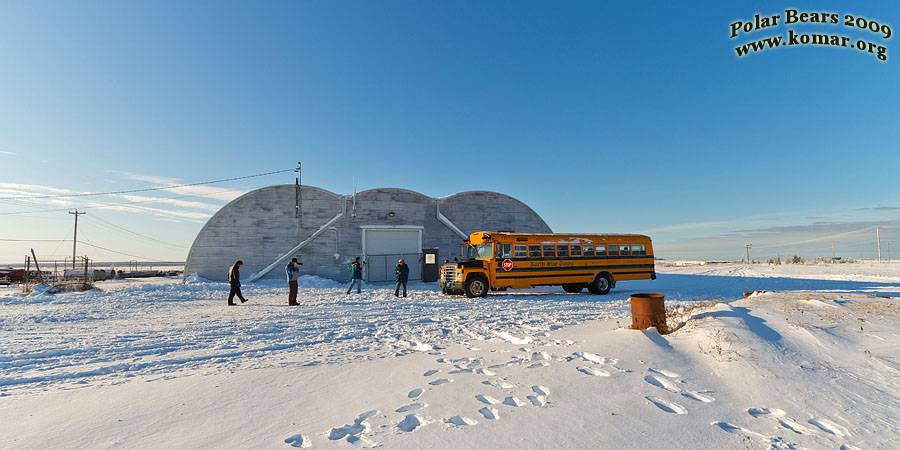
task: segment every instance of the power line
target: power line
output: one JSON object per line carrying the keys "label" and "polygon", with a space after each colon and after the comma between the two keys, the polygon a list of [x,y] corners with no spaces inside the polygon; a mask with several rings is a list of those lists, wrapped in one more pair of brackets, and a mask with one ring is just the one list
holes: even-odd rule
{"label": "power line", "polygon": [[134,257],[139,259],[152,261],[159,262],[169,262],[167,261],[157,259],[121,252],[110,249],[79,240],[78,243],[99,249],[103,250],[122,255]]}
{"label": "power line", "polygon": [[115,228],[105,227],[105,229],[113,231],[117,231],[116,229],[122,230],[120,233],[124,232],[130,235],[154,242],[176,247],[183,248],[189,248],[183,245],[171,243],[153,238],[148,236],[143,235],[112,223],[94,215],[89,217],[92,221],[95,219]]}
{"label": "power line", "polygon": [[[95,203],[95,205],[89,206],[79,206],[78,209],[101,209],[124,205],[128,205],[148,203],[162,202],[166,200],[173,200],[187,198],[204,197],[204,195],[183,195],[185,196],[168,197],[164,197],[147,200],[128,202],[117,202]],[[3,212],[0,215],[9,215],[32,214],[65,211],[72,209],[70,206],[66,208],[61,208],[31,211]],[[244,188],[234,188],[236,189],[223,190],[219,191],[220,193],[238,191],[244,190]]]}
{"label": "power line", "polygon": [[7,242],[61,242],[72,241],[68,239],[0,239],[0,241]]}
{"label": "power line", "polygon": [[760,246],[753,246],[758,249],[767,248],[772,248],[790,246],[802,244],[824,240],[830,239],[841,236],[858,233],[864,231],[869,230],[874,228],[874,226],[871,226],[857,230],[843,233],[827,236],[825,236],[807,240],[794,242],[790,243],[776,244]]}
{"label": "power line", "polygon": [[276,174],[293,171],[295,169],[288,169],[264,173],[231,178],[211,181],[159,187],[107,192],[97,193],[63,194],[34,196],[20,196],[0,197],[0,200],[27,199],[54,198],[65,198],[108,195],[123,194],[154,191],[211,184],[233,181]]}

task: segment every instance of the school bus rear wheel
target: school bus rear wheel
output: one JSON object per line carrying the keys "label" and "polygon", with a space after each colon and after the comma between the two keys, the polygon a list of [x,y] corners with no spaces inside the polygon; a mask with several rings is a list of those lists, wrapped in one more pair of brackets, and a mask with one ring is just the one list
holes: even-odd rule
{"label": "school bus rear wheel", "polygon": [[478,297],[482,297],[486,296],[488,289],[488,283],[484,278],[480,277],[474,277],[467,280],[465,287],[465,293],[467,297],[471,298]]}
{"label": "school bus rear wheel", "polygon": [[603,295],[608,294],[611,288],[612,284],[611,277],[605,273],[600,273],[595,279],[592,283],[588,285],[589,291],[593,294],[599,295]]}

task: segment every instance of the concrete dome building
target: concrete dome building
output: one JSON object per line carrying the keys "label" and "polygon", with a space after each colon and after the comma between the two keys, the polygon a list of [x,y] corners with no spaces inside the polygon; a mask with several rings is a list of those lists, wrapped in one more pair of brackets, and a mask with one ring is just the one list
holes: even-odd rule
{"label": "concrete dome building", "polygon": [[466,192],[440,198],[431,198],[416,192],[394,188],[373,189],[353,195],[339,195],[313,186],[279,185],[254,190],[230,202],[210,218],[194,240],[186,261],[185,274],[196,274],[209,280],[224,281],[228,267],[239,259],[244,262],[243,281],[284,277],[284,266],[295,256],[303,263],[300,274],[310,274],[341,281],[349,279],[348,264],[359,255],[367,262],[363,278],[369,282],[393,281],[393,266],[402,257],[410,267],[410,280],[434,281],[432,274],[443,260],[457,258],[460,244],[472,232],[484,230],[509,230],[546,233],[552,232],[543,219],[524,203],[501,193],[482,191]]}

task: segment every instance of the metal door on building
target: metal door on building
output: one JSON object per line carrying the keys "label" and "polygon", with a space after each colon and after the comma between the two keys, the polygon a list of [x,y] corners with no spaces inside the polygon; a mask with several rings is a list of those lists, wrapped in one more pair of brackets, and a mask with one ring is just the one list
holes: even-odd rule
{"label": "metal door on building", "polygon": [[438,256],[439,252],[438,248],[431,249],[423,249],[422,278],[422,282],[437,282],[439,275],[440,262]]}

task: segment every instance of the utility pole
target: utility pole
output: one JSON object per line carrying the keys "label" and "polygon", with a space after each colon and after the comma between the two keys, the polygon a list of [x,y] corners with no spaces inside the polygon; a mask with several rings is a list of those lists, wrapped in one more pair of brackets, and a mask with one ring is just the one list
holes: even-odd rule
{"label": "utility pole", "polygon": [[881,262],[881,247],[880,234],[880,230],[878,226],[876,226],[876,237],[878,249],[878,262]]}
{"label": "utility pole", "polygon": [[752,246],[752,244],[745,244],[746,256],[747,264],[751,264],[750,256],[749,254],[749,250]]}
{"label": "utility pole", "polygon": [[832,262],[834,262],[835,256],[835,244],[836,243],[832,242]]}
{"label": "utility pole", "polygon": [[887,259],[890,264],[891,261],[890,250],[890,246],[891,242],[889,240],[887,243],[886,241],[887,247]]}
{"label": "utility pole", "polygon": [[73,212],[69,212],[69,214],[73,214],[75,217],[75,221],[73,241],[73,270],[76,269],[76,255],[77,233],[77,228],[78,216],[86,214],[86,212],[80,212],[79,213],[77,209]]}

